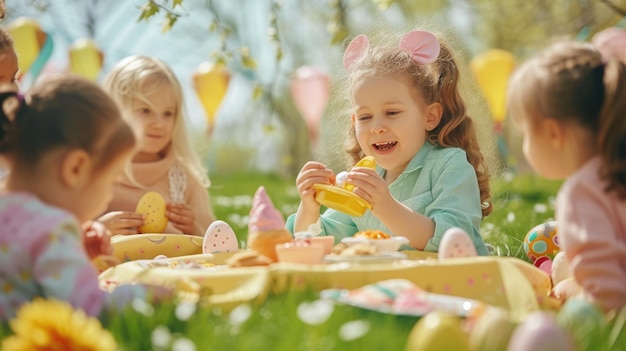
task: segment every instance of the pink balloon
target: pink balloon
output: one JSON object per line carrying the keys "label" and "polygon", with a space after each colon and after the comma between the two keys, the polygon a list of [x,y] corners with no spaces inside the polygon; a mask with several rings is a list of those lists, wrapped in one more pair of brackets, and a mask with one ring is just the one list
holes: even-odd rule
{"label": "pink balloon", "polygon": [[296,70],[290,86],[291,95],[307,126],[313,143],[317,141],[319,130],[319,123],[322,117],[328,101],[330,92],[330,80],[328,76],[324,71],[312,66],[304,66]]}

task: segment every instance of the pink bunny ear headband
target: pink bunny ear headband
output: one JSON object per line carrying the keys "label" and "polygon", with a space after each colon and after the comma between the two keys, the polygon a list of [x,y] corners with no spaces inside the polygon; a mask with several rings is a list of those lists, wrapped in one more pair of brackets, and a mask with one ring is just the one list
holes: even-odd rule
{"label": "pink bunny ear headband", "polygon": [[[412,57],[413,61],[419,64],[427,64],[435,61],[439,54],[440,50],[440,45],[436,36],[429,32],[425,31],[412,31],[403,35],[400,41],[399,46],[402,50],[406,52]],[[353,64],[361,58],[366,53],[369,46],[369,38],[365,35],[358,35],[349,44],[344,54],[343,61],[344,67],[349,71]]]}

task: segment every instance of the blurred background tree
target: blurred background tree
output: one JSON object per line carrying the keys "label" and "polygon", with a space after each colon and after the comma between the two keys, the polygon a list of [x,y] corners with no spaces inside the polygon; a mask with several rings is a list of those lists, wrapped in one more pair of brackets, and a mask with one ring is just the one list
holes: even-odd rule
{"label": "blurred background tree", "polygon": [[[478,121],[483,147],[496,170],[501,166],[496,155],[493,136],[493,121],[466,64],[473,56],[492,48],[508,50],[521,60],[556,38],[567,37],[588,40],[596,32],[609,26],[622,25],[626,7],[626,0],[314,0],[137,0],[119,3],[97,0],[15,0],[7,2],[5,24],[20,16],[45,17],[58,34],[70,43],[79,37],[93,38],[100,43],[105,56],[104,72],[123,56],[135,53],[162,55],[188,87],[187,99],[192,100],[190,109],[196,125],[202,125],[201,110],[194,97],[190,76],[199,64],[198,58],[225,65],[232,79],[210,139],[201,128],[194,128],[196,144],[206,153],[211,169],[226,172],[251,169],[271,170],[286,176],[295,176],[303,163],[313,158],[324,160],[337,170],[345,168],[342,144],[345,116],[341,111],[340,97],[346,94],[341,87],[342,70],[340,62],[344,43],[357,33],[375,34],[381,29],[404,30],[417,27],[435,30],[444,34],[462,57],[463,87],[470,113]],[[307,65],[317,66],[328,72],[331,79],[331,100],[320,124],[320,144],[313,148],[308,129],[290,94],[289,87],[297,69]],[[521,161],[518,136],[505,122],[508,144]],[[140,23],[129,24],[129,17]],[[157,27],[160,37],[152,35]]]}

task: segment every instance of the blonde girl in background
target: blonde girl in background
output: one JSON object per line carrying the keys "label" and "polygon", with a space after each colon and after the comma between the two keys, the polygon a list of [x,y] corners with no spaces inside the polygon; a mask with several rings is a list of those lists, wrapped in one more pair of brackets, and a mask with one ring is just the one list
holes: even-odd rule
{"label": "blonde girl in background", "polygon": [[203,235],[214,218],[207,189],[210,184],[206,171],[190,144],[185,122],[183,92],[179,81],[168,66],[156,58],[144,56],[131,56],[122,60],[109,72],[104,81],[104,87],[122,108],[123,115],[128,122],[136,126],[139,134],[139,144],[138,149],[122,177],[118,180],[114,189],[114,196],[106,213],[99,218],[114,234],[136,234],[143,223],[143,217],[134,210],[142,195],[149,191],[157,191],[163,196],[167,204],[168,225],[165,232]]}
{"label": "blonde girl in background", "polygon": [[109,237],[88,221],[103,212],[112,197],[113,183],[133,153],[135,138],[133,131],[121,117],[119,109],[110,97],[97,85],[82,78],[71,76],[52,76],[36,84],[25,98],[14,92],[1,92],[0,98],[0,154],[9,155],[10,169],[4,193],[0,194],[0,276],[0,320],[12,319],[20,305],[36,297],[53,298],[65,301],[91,315],[97,315],[107,301],[123,303],[131,297],[146,294],[143,287],[129,285],[109,296],[99,288],[98,273],[91,263],[83,241],[84,232],[88,232],[91,243],[87,249],[91,257],[110,252],[98,252],[100,248],[110,251]]}
{"label": "blonde girl in background", "polygon": [[4,28],[0,27],[0,85],[8,84],[17,90],[17,84],[18,62],[17,55],[14,49],[13,40],[9,34]]}
{"label": "blonde girl in background", "polygon": [[297,232],[320,220],[323,233],[340,239],[362,230],[380,230],[394,236],[406,236],[414,249],[437,252],[442,236],[449,228],[460,227],[469,234],[479,255],[487,255],[488,251],[478,231],[482,218],[490,213],[491,209],[488,171],[479,147],[472,120],[467,115],[465,105],[458,91],[459,72],[452,51],[432,33],[423,31],[412,31],[399,38],[386,40],[380,45],[371,45],[367,37],[361,34],[351,41],[344,55],[344,65],[349,74],[349,91],[352,107],[348,149],[353,165],[364,156],[374,156],[377,166],[375,170],[364,167],[353,167],[346,180],[355,186],[355,193],[370,203],[372,208],[358,218],[328,208],[320,217],[320,204],[315,201],[314,183],[330,184],[334,175],[332,170],[318,162],[309,162],[303,166],[295,181],[301,200],[297,213],[288,219],[287,228]]}
{"label": "blonde girl in background", "polygon": [[550,179],[566,179],[558,193],[555,212],[561,248],[571,265],[574,280],[591,300],[606,310],[621,308],[626,304],[626,66],[616,57],[603,58],[596,48],[589,43],[563,42],[555,44],[522,64],[511,78],[508,99],[511,116],[523,134],[523,151],[531,166],[541,175]]}
{"label": "blonde girl in background", "polygon": [[[13,46],[14,42],[7,30],[1,27],[0,28],[0,85],[6,89],[12,89],[17,90],[18,88],[17,84],[18,62],[17,55]],[[4,186],[4,179],[9,170],[3,156],[0,160],[0,191]]]}

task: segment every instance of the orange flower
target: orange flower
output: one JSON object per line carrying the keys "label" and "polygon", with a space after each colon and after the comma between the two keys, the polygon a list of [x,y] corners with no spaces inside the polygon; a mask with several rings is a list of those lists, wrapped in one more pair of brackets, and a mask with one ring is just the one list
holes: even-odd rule
{"label": "orange flower", "polygon": [[4,339],[1,346],[2,351],[52,351],[56,350],[79,351],[117,351],[116,343],[111,333],[104,329],[98,320],[88,316],[81,310],[75,310],[69,303],[51,299],[47,300],[38,298],[29,303],[24,305],[18,310],[16,318],[10,321],[10,326],[14,334]]}

